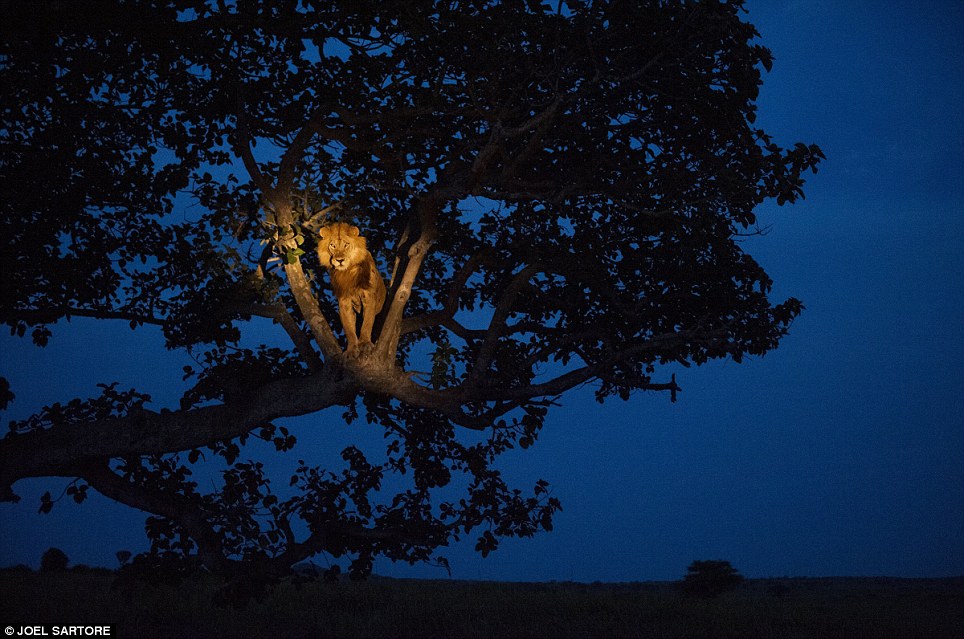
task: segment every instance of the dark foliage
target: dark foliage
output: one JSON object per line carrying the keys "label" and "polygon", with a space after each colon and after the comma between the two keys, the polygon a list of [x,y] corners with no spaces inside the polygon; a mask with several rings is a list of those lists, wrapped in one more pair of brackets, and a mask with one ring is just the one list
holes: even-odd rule
{"label": "dark foliage", "polygon": [[61,572],[67,569],[69,561],[68,556],[61,550],[55,547],[51,547],[42,554],[40,565],[41,570],[47,572]]}
{"label": "dark foliage", "polygon": [[736,589],[745,579],[728,561],[710,560],[694,561],[688,568],[688,573],[684,578],[681,585],[683,593],[688,596],[707,598],[716,597],[724,593]]}
{"label": "dark foliage", "polygon": [[[667,367],[764,354],[775,347],[803,306],[798,300],[770,301],[771,279],[738,242],[756,223],[754,208],[768,199],[792,203],[823,154],[814,145],[781,146],[755,125],[758,85],[772,58],[736,2],[384,2],[214,3],[203,0],[89,0],[79,12],[66,3],[6,3],[0,43],[0,84],[4,86],[0,272],[4,273],[0,322],[41,347],[56,336],[59,322],[78,316],[160,327],[169,348],[188,348],[197,362],[177,410],[152,410],[150,395],[105,384],[99,397],[52,404],[12,427],[0,444],[0,497],[14,500],[13,482],[32,475],[77,477],[65,493],[81,503],[88,488],[153,514],[146,528],[153,550],[124,567],[174,579],[199,565],[220,574],[271,580],[317,552],[340,560],[351,577],[367,575],[375,557],[446,564],[436,549],[470,534],[484,556],[503,538],[549,530],[560,504],[541,479],[528,492],[507,485],[496,464],[502,452],[535,444],[549,408],[568,390],[591,382],[599,401],[640,391],[680,391]],[[344,352],[326,279],[312,254],[312,228],[333,218],[357,223],[391,285],[373,351]],[[335,460],[304,461],[281,489],[244,445],[257,438],[285,453],[301,435],[275,421],[334,407],[348,421],[363,417],[384,432],[385,452],[379,457],[350,445]],[[285,343],[246,348],[238,344],[254,317],[271,319]],[[214,456],[227,464],[220,487],[206,493],[192,477],[192,465]],[[14,397],[0,378],[0,405]],[[238,585],[231,591],[243,597],[258,589]]]}
{"label": "dark foliage", "polygon": [[496,637],[540,637],[556,639],[595,637],[653,637],[811,639],[816,637],[960,639],[964,618],[964,579],[785,579],[792,593],[779,599],[768,595],[766,581],[750,581],[739,596],[709,601],[680,596],[671,583],[588,584],[571,582],[537,583],[377,579],[333,585],[319,582],[298,587],[285,583],[242,610],[212,607],[211,600],[219,586],[211,575],[196,575],[174,588],[137,584],[124,596],[108,591],[111,574],[65,572],[54,575],[0,568],[0,609],[49,626],[62,624],[65,617],[92,626],[109,619],[124,637],[212,637],[239,639],[273,637],[395,637],[489,639]]}

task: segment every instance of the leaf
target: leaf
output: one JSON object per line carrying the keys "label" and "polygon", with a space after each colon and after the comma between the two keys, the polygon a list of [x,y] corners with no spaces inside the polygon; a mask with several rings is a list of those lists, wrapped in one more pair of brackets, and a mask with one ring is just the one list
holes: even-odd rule
{"label": "leaf", "polygon": [[52,334],[49,328],[45,326],[41,326],[34,329],[32,333],[32,340],[34,344],[40,347],[46,346]]}
{"label": "leaf", "polygon": [[54,503],[51,496],[50,491],[46,491],[41,497],[41,503],[38,512],[42,514],[46,514],[52,511]]}
{"label": "leaf", "polygon": [[305,251],[299,248],[290,249],[284,253],[284,262],[287,264],[293,264],[298,261],[298,259],[300,256],[305,254]]}
{"label": "leaf", "polygon": [[80,504],[84,502],[87,496],[88,485],[80,485],[74,492],[72,496],[75,503]]}
{"label": "leaf", "polygon": [[5,377],[0,377],[0,410],[4,410],[15,398],[15,394],[10,389],[9,381]]}

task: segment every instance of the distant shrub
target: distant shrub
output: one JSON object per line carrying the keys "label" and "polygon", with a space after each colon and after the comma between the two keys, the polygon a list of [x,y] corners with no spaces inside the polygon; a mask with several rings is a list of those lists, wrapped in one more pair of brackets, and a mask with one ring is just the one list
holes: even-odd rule
{"label": "distant shrub", "polygon": [[42,571],[51,572],[61,572],[66,570],[69,562],[67,555],[61,550],[55,547],[51,547],[42,555],[40,567]]}
{"label": "distant shrub", "polygon": [[704,561],[694,561],[688,568],[688,573],[684,578],[682,584],[683,593],[688,596],[704,598],[711,598],[732,590],[739,586],[745,579],[728,561],[706,560]]}
{"label": "distant shrub", "polygon": [[27,565],[22,563],[7,568],[3,568],[0,572],[8,572],[14,574],[22,574],[31,573],[34,571]]}
{"label": "distant shrub", "polygon": [[107,568],[96,566],[92,566],[84,564],[76,564],[68,568],[67,572],[91,575],[112,575],[116,572]]}

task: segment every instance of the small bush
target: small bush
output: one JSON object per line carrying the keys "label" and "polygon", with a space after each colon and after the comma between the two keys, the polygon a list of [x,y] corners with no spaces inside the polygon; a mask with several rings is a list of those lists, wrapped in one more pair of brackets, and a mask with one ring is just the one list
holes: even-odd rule
{"label": "small bush", "polygon": [[705,598],[711,598],[735,589],[744,581],[743,576],[727,561],[706,560],[708,561],[694,561],[688,568],[688,573],[681,584],[684,595]]}
{"label": "small bush", "polygon": [[42,555],[40,567],[42,571],[49,572],[61,572],[66,570],[69,562],[67,555],[61,550],[55,547],[51,547]]}
{"label": "small bush", "polygon": [[25,564],[18,564],[13,566],[1,569],[0,571],[13,574],[27,574],[33,572],[32,568]]}

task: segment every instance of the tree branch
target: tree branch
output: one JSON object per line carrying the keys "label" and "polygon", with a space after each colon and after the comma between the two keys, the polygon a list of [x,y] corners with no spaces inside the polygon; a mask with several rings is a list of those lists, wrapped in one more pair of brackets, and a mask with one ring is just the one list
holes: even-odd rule
{"label": "tree branch", "polygon": [[236,118],[237,122],[236,133],[236,139],[233,145],[236,153],[241,159],[251,179],[266,198],[272,191],[272,185],[266,176],[262,173],[258,164],[253,155],[251,148],[251,139],[246,120],[247,116],[244,107],[239,86]]}
{"label": "tree branch", "polygon": [[[182,495],[158,488],[131,483],[110,469],[106,462],[91,462],[77,467],[76,473],[104,496],[139,510],[170,519],[183,529],[197,544],[199,557],[204,565],[213,572],[231,572],[240,568],[241,562],[226,557],[220,537],[210,523],[211,516],[217,514],[208,511],[200,504]],[[369,541],[379,541],[397,539],[401,533],[392,529],[373,529],[351,524],[339,524],[311,534],[303,542],[296,542],[290,532],[290,525],[285,533],[288,545],[282,553],[274,557],[260,559],[258,568],[279,575],[286,573],[294,564],[309,558],[327,547],[330,536],[347,537]]]}
{"label": "tree branch", "polygon": [[[298,131],[292,143],[282,156],[277,183],[273,187],[261,171],[251,152],[249,135],[245,122],[245,116],[239,97],[237,133],[239,140],[235,147],[252,179],[261,191],[274,211],[279,225],[286,228],[293,222],[287,197],[282,195],[292,186],[296,165],[303,159],[305,150],[314,133],[313,126],[315,115]],[[336,357],[341,351],[330,325],[320,310],[318,302],[312,293],[300,263],[285,264],[285,272],[297,303],[323,353],[329,358]],[[299,352],[313,370],[317,369],[319,361],[310,344],[306,344],[301,332],[290,317],[280,315],[276,318],[289,335]]]}
{"label": "tree branch", "polygon": [[238,308],[242,312],[248,312],[252,315],[272,319],[277,322],[288,335],[299,354],[308,366],[310,371],[314,373],[320,370],[322,366],[322,361],[313,347],[310,338],[298,325],[285,306],[280,303],[261,305],[254,304]]}
{"label": "tree branch", "polygon": [[419,223],[419,237],[408,249],[407,258],[402,275],[389,291],[388,304],[382,330],[376,345],[376,356],[383,361],[390,361],[396,352],[401,331],[403,310],[411,294],[415,281],[427,254],[437,237],[437,227],[436,222],[438,214],[445,202],[452,194],[448,189],[438,188],[433,190],[419,201],[416,206]]}
{"label": "tree branch", "polygon": [[512,307],[517,297],[532,276],[544,268],[538,264],[531,264],[514,276],[510,284],[505,290],[496,307],[490,322],[487,333],[475,362],[474,366],[465,383],[469,386],[474,386],[478,384],[490,365],[499,339],[506,324],[508,317],[512,311]]}
{"label": "tree branch", "polygon": [[108,309],[96,309],[68,307],[45,309],[0,309],[0,322],[8,323],[21,320],[31,324],[55,323],[62,318],[70,319],[71,316],[88,317],[99,319],[117,319],[146,324],[163,326],[167,320],[153,316],[125,311],[119,311]]}
{"label": "tree branch", "polygon": [[172,452],[205,446],[241,435],[276,418],[303,415],[349,401],[357,391],[357,383],[345,376],[335,367],[327,367],[318,374],[304,378],[276,380],[245,394],[243,399],[223,404],[173,412],[137,411],[123,417],[103,419],[82,424],[64,424],[40,431],[9,435],[0,441],[0,501],[16,499],[11,489],[13,482],[26,477],[61,474],[64,467],[81,460]]}
{"label": "tree branch", "polygon": [[315,339],[327,359],[334,358],[341,354],[341,348],[325,316],[321,311],[318,301],[312,292],[299,260],[290,264],[286,264],[284,268],[293,294],[301,312],[307,321]]}
{"label": "tree branch", "polygon": [[[641,342],[626,345],[618,351],[600,361],[568,372],[546,382],[518,388],[498,389],[484,387],[480,388],[464,384],[452,390],[462,393],[468,401],[515,401],[547,396],[557,396],[574,387],[601,375],[619,363],[644,351],[664,348],[673,343],[691,343],[695,340],[703,341],[708,335],[704,333],[698,336],[692,331],[675,333],[665,333]],[[649,390],[670,390],[674,392],[680,391],[674,379],[671,383],[636,385]]]}
{"label": "tree branch", "polygon": [[219,571],[227,567],[229,561],[224,554],[220,537],[209,523],[210,514],[197,503],[180,494],[175,494],[161,488],[149,487],[132,483],[112,471],[106,461],[93,461],[78,466],[77,474],[90,484],[93,488],[108,498],[139,510],[171,519],[184,529],[197,544],[199,557],[204,565],[212,571]]}
{"label": "tree branch", "polygon": [[321,115],[321,111],[316,111],[298,131],[288,148],[283,154],[280,162],[276,189],[280,193],[291,188],[298,163],[302,161],[309,143],[316,132],[315,123],[317,118]]}
{"label": "tree branch", "polygon": [[[480,265],[487,261],[488,257],[491,252],[491,248],[485,247],[473,255],[453,277],[450,283],[445,303],[441,310],[403,319],[401,333],[405,334],[441,324],[447,324],[451,321],[463,331],[467,330],[452,319],[458,310],[458,298],[467,281]],[[452,331],[459,335],[459,331]]]}

